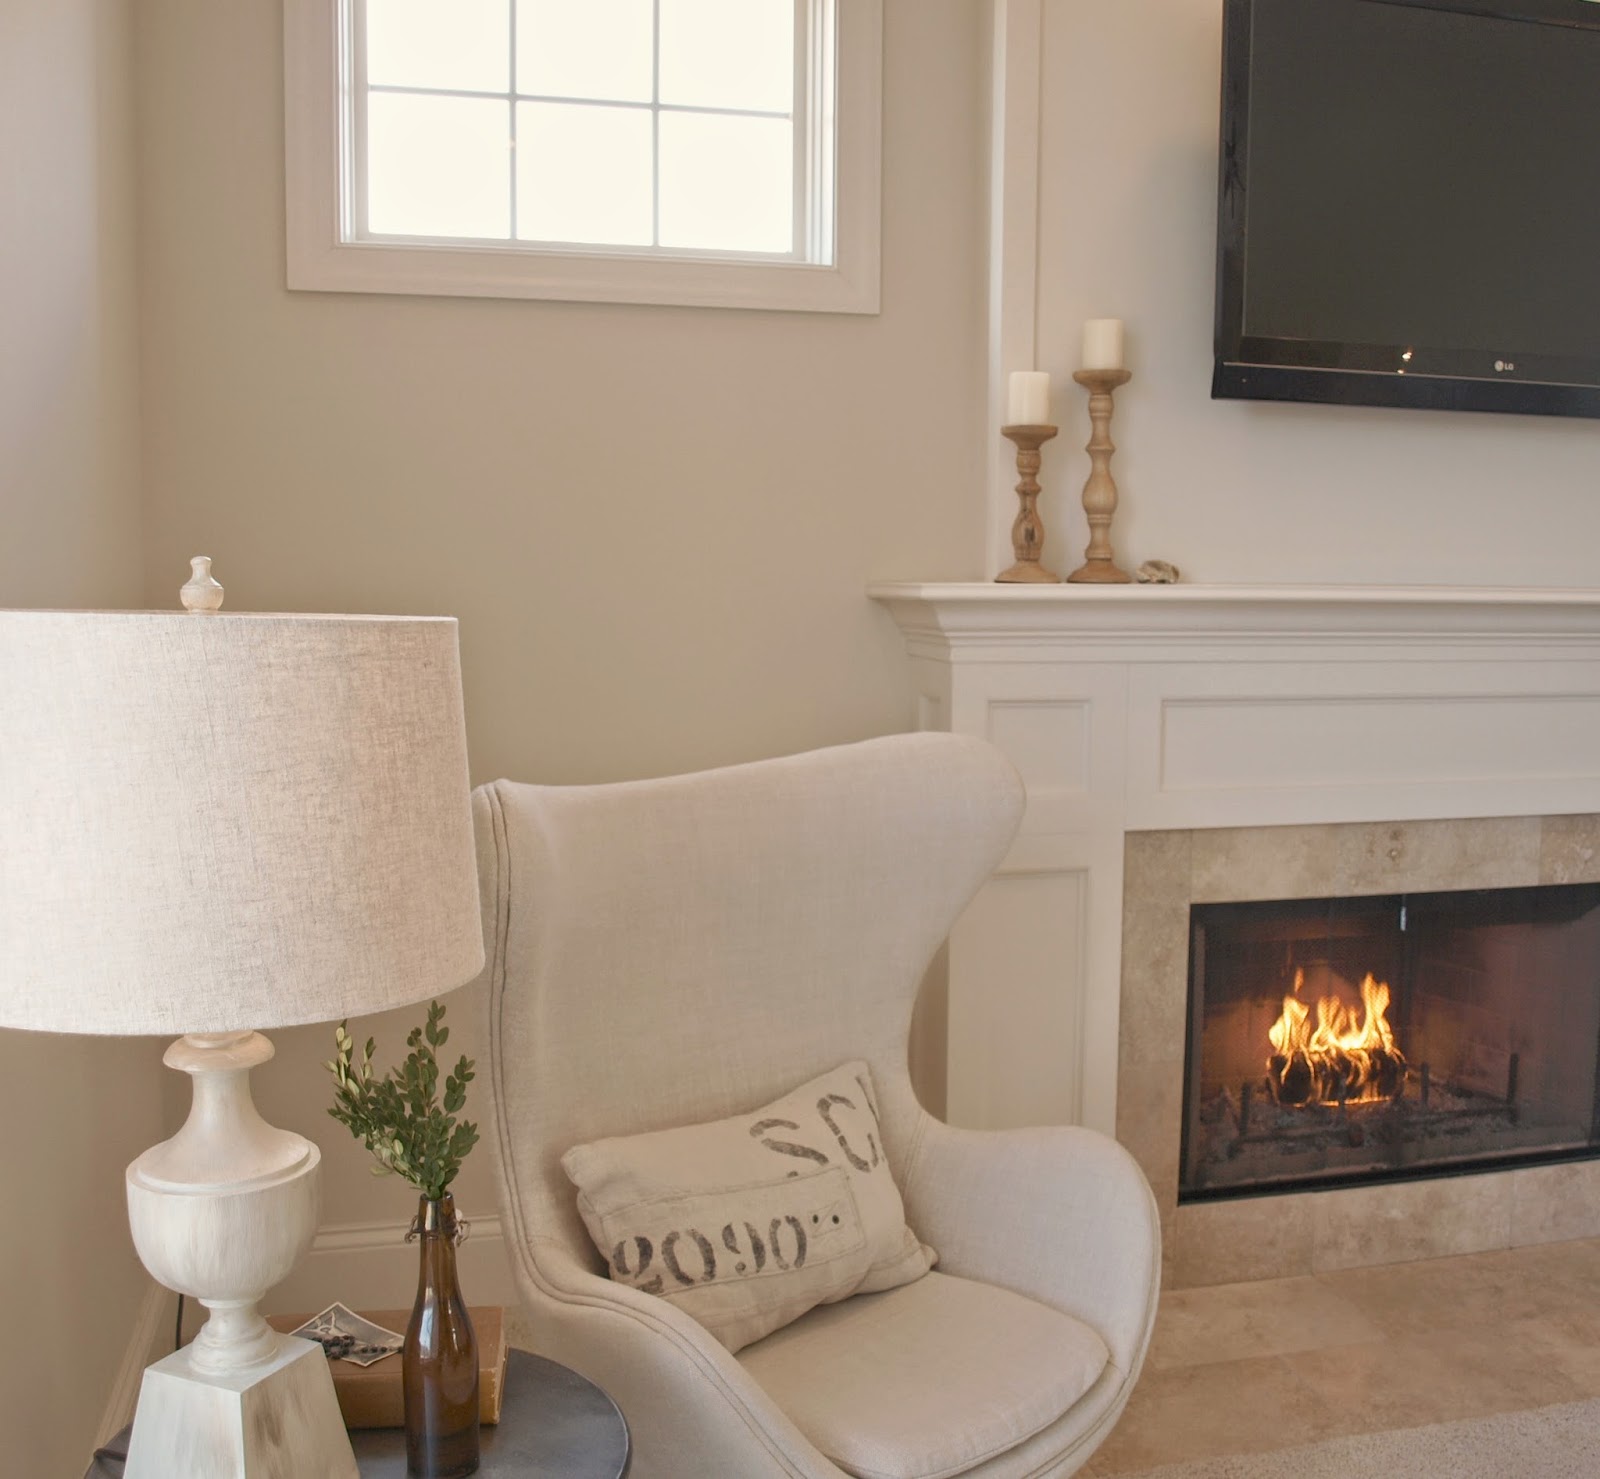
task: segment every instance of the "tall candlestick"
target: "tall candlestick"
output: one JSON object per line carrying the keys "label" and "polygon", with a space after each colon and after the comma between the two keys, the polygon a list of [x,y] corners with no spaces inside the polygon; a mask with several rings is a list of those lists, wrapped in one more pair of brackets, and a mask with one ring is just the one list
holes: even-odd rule
{"label": "tall candlestick", "polygon": [[1047,372],[1032,371],[1015,371],[1009,376],[1007,425],[1049,425],[1050,377]]}
{"label": "tall candlestick", "polygon": [[1115,565],[1109,530],[1118,501],[1118,489],[1109,469],[1115,446],[1110,435],[1114,391],[1132,378],[1124,368],[1078,371],[1073,378],[1090,391],[1089,408],[1092,432],[1087,448],[1091,457],[1091,472],[1083,491],[1082,500],[1090,529],[1090,541],[1085,553],[1087,562],[1065,578],[1072,583],[1128,583],[1132,577]]}
{"label": "tall candlestick", "polygon": [[1090,371],[1121,370],[1124,366],[1124,324],[1119,318],[1086,320],[1083,329],[1081,368]]}

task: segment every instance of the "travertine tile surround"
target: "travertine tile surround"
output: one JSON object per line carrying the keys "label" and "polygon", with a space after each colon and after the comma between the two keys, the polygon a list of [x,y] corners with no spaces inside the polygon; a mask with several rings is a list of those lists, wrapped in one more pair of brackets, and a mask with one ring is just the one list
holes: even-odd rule
{"label": "travertine tile surround", "polygon": [[1220,902],[1600,881],[1600,815],[1129,833],[1126,841],[1117,1134],[1149,1175],[1162,1211],[1166,1284],[1175,1288],[1285,1277],[1573,1239],[1600,1236],[1600,1161],[1177,1207],[1187,989],[1188,915],[1191,902]]}

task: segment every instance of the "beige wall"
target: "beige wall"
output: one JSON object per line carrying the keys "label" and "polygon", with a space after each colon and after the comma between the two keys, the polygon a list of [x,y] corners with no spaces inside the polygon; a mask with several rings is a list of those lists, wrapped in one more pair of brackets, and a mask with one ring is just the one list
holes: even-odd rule
{"label": "beige wall", "polygon": [[[907,670],[897,629],[862,593],[873,576],[978,577],[982,542],[981,385],[985,7],[967,0],[891,0],[886,9],[883,313],[875,318],[285,291],[280,4],[144,0],[139,31],[148,600],[168,604],[194,551],[213,554],[232,607],[452,612],[460,616],[474,775],[571,782],[667,773],[905,729],[912,718]],[[256,1078],[264,1111],[318,1139],[327,1155],[326,1218],[352,1223],[409,1215],[405,1189],[371,1181],[350,1138],[323,1115],[328,1028],[276,1034],[280,1059]],[[461,1186],[469,1212],[491,1204],[482,1152]],[[378,1023],[381,1054],[393,1057],[415,1012]]]}
{"label": "beige wall", "polygon": [[[134,274],[130,6],[115,0],[0,0],[0,508],[0,606],[139,605],[142,583],[139,531]],[[9,1335],[0,1347],[0,1421],[6,1472],[49,1479],[82,1473],[148,1281],[131,1247],[123,1196],[123,1165],[162,1134],[159,1046],[144,1040],[95,1040],[0,1031],[0,1176],[12,1205],[0,1222],[0,1296]]]}
{"label": "beige wall", "polygon": [[133,125],[128,4],[102,0],[0,0],[0,424],[0,604],[15,606],[141,605],[133,212]]}
{"label": "beige wall", "polygon": [[[1168,558],[1200,582],[1596,585],[1600,542],[1600,422],[1539,417],[1210,401],[1221,6],[1218,0],[1045,0],[1038,321],[1041,365],[1064,378],[1076,364],[1084,318],[1115,314],[1127,319],[1133,382],[1117,395],[1117,548],[1129,568],[1148,557]],[[1068,382],[1058,404],[1077,420],[1046,452],[1046,527],[1067,529],[1066,548],[1081,549],[1087,533],[1076,501],[1086,470],[1087,421],[1081,394]]]}

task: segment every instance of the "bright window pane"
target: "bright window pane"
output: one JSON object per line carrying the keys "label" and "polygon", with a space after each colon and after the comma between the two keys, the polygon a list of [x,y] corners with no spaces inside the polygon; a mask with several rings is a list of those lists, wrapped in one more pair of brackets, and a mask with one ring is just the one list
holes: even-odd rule
{"label": "bright window pane", "polygon": [[526,95],[648,102],[652,99],[652,0],[518,0],[517,91]]}
{"label": "bright window pane", "polygon": [[660,66],[661,102],[700,108],[731,108],[789,113],[794,103],[794,0],[660,0]]}
{"label": "bright window pane", "polygon": [[792,247],[792,125],[786,120],[733,115],[664,112],[660,117],[660,229],[662,246],[787,253]]}
{"label": "bright window pane", "polygon": [[518,108],[517,180],[518,200],[517,236],[526,240],[647,246],[652,243],[651,114],[646,109],[548,103],[519,103]]}
{"label": "bright window pane", "polygon": [[368,96],[368,229],[377,234],[503,238],[510,235],[509,172],[509,103],[497,100],[377,92]]}
{"label": "bright window pane", "polygon": [[506,91],[509,85],[510,26],[508,0],[366,0],[367,80],[370,84],[438,89]]}

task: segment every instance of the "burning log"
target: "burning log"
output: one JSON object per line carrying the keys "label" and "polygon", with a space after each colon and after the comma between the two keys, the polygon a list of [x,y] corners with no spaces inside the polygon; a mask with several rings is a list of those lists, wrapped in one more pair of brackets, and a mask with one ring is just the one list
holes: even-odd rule
{"label": "burning log", "polygon": [[1371,1077],[1377,1088],[1379,1098],[1390,1099],[1398,1097],[1403,1086],[1405,1066],[1404,1060],[1396,1053],[1380,1047],[1372,1052]]}
{"label": "burning log", "polygon": [[1282,1014],[1267,1032],[1274,1051],[1268,1061],[1268,1084],[1277,1103],[1294,1108],[1316,1102],[1340,1106],[1394,1099],[1402,1090],[1406,1065],[1386,1016],[1390,998],[1389,986],[1367,975],[1361,986],[1362,1010],[1358,1012],[1331,995],[1317,1001],[1314,1026],[1310,1008],[1298,998],[1305,977],[1297,970],[1292,995],[1284,997]]}
{"label": "burning log", "polygon": [[1269,1061],[1269,1077],[1274,1096],[1279,1104],[1291,1107],[1300,1107],[1310,1102],[1316,1089],[1315,1080],[1310,1063],[1303,1055],[1297,1054],[1291,1057],[1275,1053]]}

